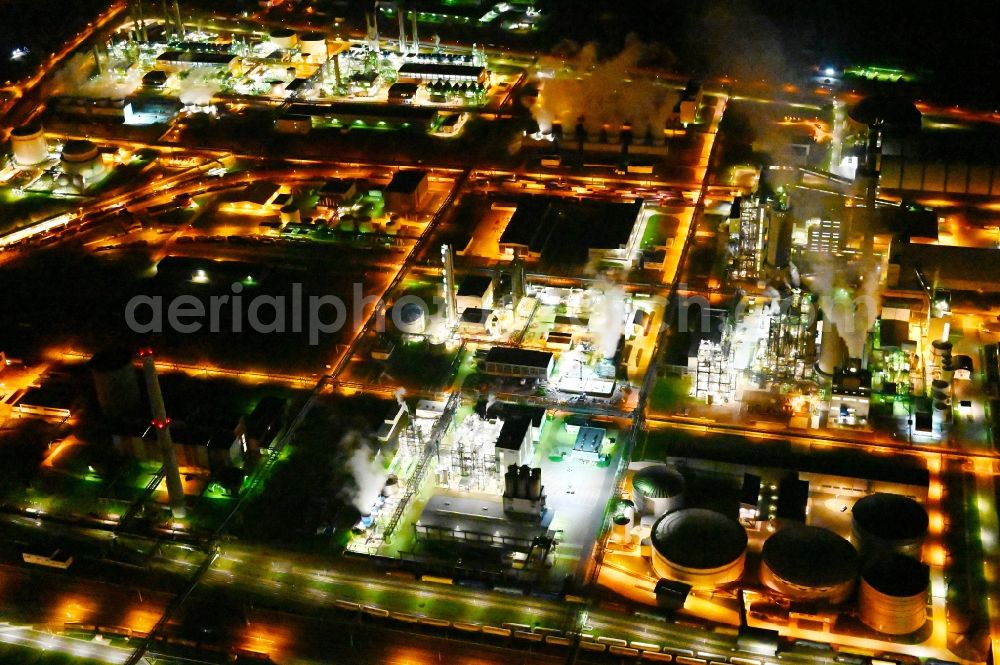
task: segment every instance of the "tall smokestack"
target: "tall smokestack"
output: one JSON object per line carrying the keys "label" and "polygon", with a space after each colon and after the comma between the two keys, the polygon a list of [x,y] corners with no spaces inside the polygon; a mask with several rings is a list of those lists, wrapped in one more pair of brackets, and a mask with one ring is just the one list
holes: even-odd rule
{"label": "tall smokestack", "polygon": [[341,72],[339,58],[340,54],[338,52],[334,54],[332,58],[336,85],[339,90],[342,84]]}
{"label": "tall smokestack", "polygon": [[515,309],[525,294],[525,274],[523,261],[519,255],[514,258],[511,267],[511,278],[512,303]]}
{"label": "tall smokestack", "polygon": [[179,39],[184,40],[185,36],[185,30],[183,22],[181,17],[178,0],[174,0],[173,4],[176,23]]}
{"label": "tall smokestack", "polygon": [[399,51],[401,55],[406,53],[405,17],[402,2],[397,2],[396,7],[399,29]]}
{"label": "tall smokestack", "polygon": [[176,455],[170,432],[168,419],[157,373],[155,366],[155,361],[152,350],[147,348],[140,352],[153,418],[153,424],[156,431],[158,443],[163,460],[164,471],[171,511],[175,518],[183,518],[186,514],[184,495],[177,462]]}
{"label": "tall smokestack", "polygon": [[143,11],[142,0],[137,0],[137,10],[139,23],[138,26],[141,41],[148,42],[148,35],[145,24],[144,9]]}
{"label": "tall smokestack", "polygon": [[413,54],[418,56],[419,52],[418,25],[417,16],[417,10],[415,5],[410,14],[411,18],[411,26],[413,49]]}
{"label": "tall smokestack", "polygon": [[457,296],[454,276],[453,257],[451,246],[446,244],[441,247],[442,260],[444,268],[444,283],[447,324],[449,328],[453,326],[457,323]]}
{"label": "tall smokestack", "polygon": [[94,59],[96,67],[96,72],[98,76],[103,76],[103,67],[99,48],[96,42],[93,47],[93,51]]}
{"label": "tall smokestack", "polygon": [[377,22],[377,12],[372,12],[370,13],[366,13],[366,34],[369,46],[373,51],[377,52],[380,50],[379,43],[379,36]]}

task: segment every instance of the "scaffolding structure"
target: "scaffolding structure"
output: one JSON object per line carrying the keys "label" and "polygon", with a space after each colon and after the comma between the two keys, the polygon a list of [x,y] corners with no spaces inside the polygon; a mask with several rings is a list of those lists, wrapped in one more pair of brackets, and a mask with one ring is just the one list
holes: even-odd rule
{"label": "scaffolding structure", "polygon": [[503,427],[503,420],[498,418],[486,419],[474,413],[465,418],[454,433],[451,445],[447,453],[449,470],[448,483],[452,487],[466,491],[473,491],[499,493],[499,486],[496,456],[496,443]]}
{"label": "scaffolding structure", "polygon": [[764,380],[805,380],[811,376],[815,359],[815,308],[811,294],[803,293],[801,289],[795,288],[788,297],[781,301],[777,311],[769,316],[767,340],[762,349],[763,353],[760,365]]}
{"label": "scaffolding structure", "polygon": [[732,277],[743,280],[752,280],[760,277],[764,259],[769,222],[769,208],[765,202],[755,197],[741,199],[738,226],[731,235],[730,242],[733,255]]}
{"label": "scaffolding structure", "polygon": [[695,397],[709,403],[728,402],[734,397],[736,385],[734,366],[734,358],[730,332],[728,327],[719,342],[708,339],[701,340],[698,349],[694,383]]}

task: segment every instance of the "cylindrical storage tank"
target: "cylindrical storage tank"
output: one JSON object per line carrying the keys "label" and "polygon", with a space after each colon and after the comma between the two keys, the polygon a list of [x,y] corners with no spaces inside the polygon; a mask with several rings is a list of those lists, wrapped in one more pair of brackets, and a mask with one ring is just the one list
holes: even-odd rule
{"label": "cylindrical storage tank", "polygon": [[714,587],[734,582],[740,579],[743,573],[748,539],[745,529],[736,521],[714,511],[698,508],[691,508],[670,513],[659,518],[651,529],[651,561],[654,571],[662,578],[683,582],[696,587]]}
{"label": "cylindrical storage tank", "polygon": [[914,558],[899,554],[894,554],[875,559],[865,566],[859,587],[858,602],[859,618],[869,627],[879,632],[891,635],[903,635],[912,633],[925,626],[929,581],[929,568]]}
{"label": "cylindrical storage tank", "polygon": [[918,557],[927,534],[929,520],[926,510],[914,499],[901,495],[886,493],[876,493],[858,500],[854,505],[852,511],[852,537],[862,555],[867,558],[892,552]]}
{"label": "cylindrical storage tank", "polygon": [[932,343],[933,353],[934,357],[939,363],[944,361],[944,359],[951,357],[953,346],[951,342],[944,340],[934,340]]}
{"label": "cylindrical storage tank", "polygon": [[780,530],[765,541],[761,553],[760,575],[762,583],[770,589],[792,601],[811,602],[841,603],[849,597],[854,589],[859,567],[859,555],[850,542],[831,531],[818,527],[799,525]]}
{"label": "cylindrical storage tank", "polygon": [[623,515],[619,514],[614,516],[612,520],[612,536],[619,542],[625,542],[628,538],[630,523],[629,519]]}
{"label": "cylindrical storage tank", "polygon": [[295,223],[299,223],[301,218],[299,208],[293,205],[286,205],[281,208],[279,212],[281,224]]}
{"label": "cylindrical storage tank", "polygon": [[271,31],[269,35],[269,40],[276,48],[283,49],[290,49],[295,47],[298,42],[297,35],[294,30],[283,28],[278,28]]}
{"label": "cylindrical storage tank", "polygon": [[949,384],[953,381],[955,368],[950,357],[942,362],[940,369],[941,373],[941,380],[948,382]]}
{"label": "cylindrical storage tank", "polygon": [[94,382],[98,404],[106,417],[119,417],[136,413],[140,407],[141,401],[137,373],[132,361],[132,354],[124,348],[113,348],[96,353],[88,363]]}
{"label": "cylindrical storage tank", "polygon": [[517,482],[518,474],[516,465],[510,465],[504,475],[505,489],[504,496],[511,497],[516,496],[517,490]]}
{"label": "cylindrical storage tank", "polygon": [[529,494],[530,477],[531,471],[527,465],[522,465],[519,469],[517,483],[517,496],[521,498],[528,498]]}
{"label": "cylindrical storage tank", "polygon": [[324,62],[328,59],[328,54],[326,38],[324,34],[319,32],[308,32],[302,34],[299,38],[300,51],[307,62],[319,64]]}
{"label": "cylindrical storage tank", "polygon": [[388,220],[383,226],[383,231],[386,235],[393,236],[398,235],[399,227],[398,223],[392,220]]}
{"label": "cylindrical storage tank", "polygon": [[390,474],[387,478],[381,494],[385,497],[390,497],[395,496],[399,493],[400,487],[398,479],[394,474]]}
{"label": "cylindrical storage tank", "polygon": [[399,331],[405,334],[423,334],[426,328],[428,316],[427,306],[419,302],[407,302],[398,309],[398,313],[394,310],[394,321]]}
{"label": "cylindrical storage tank", "polygon": [[91,141],[84,139],[74,139],[66,142],[63,147],[61,159],[62,168],[67,174],[80,175],[85,181],[99,176],[103,173],[103,163],[100,159],[97,146]]}
{"label": "cylindrical storage tank", "polygon": [[944,400],[950,396],[951,387],[949,382],[941,379],[936,379],[932,381],[932,397],[936,400]]}
{"label": "cylindrical storage tank", "polygon": [[373,232],[373,225],[371,221],[365,220],[361,220],[358,225],[358,232],[364,234],[369,234]]}
{"label": "cylindrical storage tank", "polygon": [[13,129],[10,134],[14,159],[18,165],[27,166],[38,164],[45,161],[48,156],[48,149],[42,125],[35,123],[30,123]]}
{"label": "cylindrical storage tank", "polygon": [[685,484],[684,478],[675,468],[662,464],[655,464],[643,468],[635,472],[632,479],[632,497],[638,512],[642,515],[659,516],[679,509],[683,507]]}
{"label": "cylindrical storage tank", "polygon": [[529,493],[531,499],[540,499],[542,490],[541,473],[541,468],[531,468],[530,476]]}
{"label": "cylindrical storage tank", "polygon": [[626,499],[621,501],[619,508],[619,514],[627,519],[631,525],[635,523],[636,519],[635,518],[636,513],[635,508],[635,503]]}
{"label": "cylindrical storage tank", "polygon": [[934,400],[932,408],[932,428],[939,434],[949,428],[951,423],[951,406],[949,400]]}
{"label": "cylindrical storage tank", "polygon": [[339,227],[340,230],[347,233],[354,233],[356,229],[355,223],[353,218],[342,218]]}

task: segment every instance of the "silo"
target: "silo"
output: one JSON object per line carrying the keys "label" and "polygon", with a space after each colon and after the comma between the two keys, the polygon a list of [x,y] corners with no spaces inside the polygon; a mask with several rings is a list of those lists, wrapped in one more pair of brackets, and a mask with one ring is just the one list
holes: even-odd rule
{"label": "silo", "polygon": [[939,400],[935,399],[932,406],[932,424],[933,430],[936,434],[941,435],[949,429],[951,424],[951,405],[949,400]]}
{"label": "silo", "polygon": [[951,358],[953,346],[951,342],[944,340],[934,340],[932,343],[933,355],[935,360],[938,365],[942,364]]}
{"label": "silo", "polygon": [[504,481],[505,485],[504,496],[510,498],[516,497],[517,491],[518,469],[517,465],[509,465],[504,475]]}
{"label": "silo", "polygon": [[675,511],[683,507],[685,484],[684,478],[675,468],[662,464],[655,464],[643,468],[635,472],[632,479],[632,497],[638,512],[642,515],[659,516],[669,512]]}
{"label": "silo", "polygon": [[734,582],[740,579],[743,573],[748,539],[745,529],[736,521],[714,511],[698,508],[678,510],[660,517],[651,530],[651,561],[654,571],[662,578],[683,582],[696,587],[714,587]]}
{"label": "silo", "polygon": [[949,382],[941,379],[934,379],[931,386],[932,390],[932,398],[935,400],[944,400],[950,398],[951,387]]}
{"label": "silo", "polygon": [[326,38],[324,34],[319,32],[305,32],[299,38],[300,51],[307,62],[318,64],[324,63],[328,59],[328,54]]}
{"label": "silo", "polygon": [[914,499],[901,495],[886,493],[875,493],[857,501],[852,510],[852,537],[861,553],[867,558],[893,552],[918,556],[927,534],[929,520],[926,510]]}
{"label": "silo", "polygon": [[529,494],[528,498],[535,500],[540,499],[542,491],[541,474],[541,468],[531,468],[530,474],[529,487]]}
{"label": "silo", "polygon": [[929,581],[929,568],[912,557],[899,554],[893,554],[873,560],[865,566],[859,588],[858,603],[859,617],[866,625],[879,632],[891,635],[903,635],[912,633],[923,627],[926,621]]}
{"label": "silo", "polygon": [[837,604],[847,599],[853,592],[859,568],[859,555],[849,541],[826,529],[810,526],[793,526],[777,532],[765,541],[761,556],[760,575],[762,583],[773,591],[794,602],[815,602]]}
{"label": "silo", "polygon": [[295,31],[287,28],[278,28],[271,31],[269,35],[269,40],[276,48],[285,50],[294,48],[298,43],[297,35]]}
{"label": "silo", "polygon": [[612,535],[617,542],[624,542],[628,541],[630,523],[629,519],[623,515],[619,514],[614,516],[612,519]]}
{"label": "silo", "polygon": [[385,497],[389,497],[396,496],[400,490],[400,484],[397,476],[391,473],[386,480],[381,494]]}
{"label": "silo", "polygon": [[518,469],[517,488],[517,497],[524,498],[528,498],[529,494],[529,490],[531,469],[527,465],[523,465]]}
{"label": "silo", "polygon": [[110,348],[95,354],[88,363],[94,382],[98,403],[105,416],[113,418],[134,414],[138,411],[141,401],[137,373],[132,361],[132,354],[123,348]]}
{"label": "silo", "polygon": [[395,319],[394,322],[401,333],[408,334],[421,334],[425,331],[427,322],[428,314],[426,306],[418,302],[414,301],[405,303],[402,307],[399,308],[398,313],[394,312]]}
{"label": "silo", "polygon": [[42,125],[37,123],[30,123],[13,129],[10,134],[14,159],[18,165],[25,166],[35,165],[44,162],[48,157],[48,149]]}
{"label": "silo", "polygon": [[92,141],[84,139],[71,139],[64,144],[61,156],[61,167],[64,172],[71,175],[78,175],[86,181],[101,176],[104,171],[104,166],[101,160],[97,146]]}

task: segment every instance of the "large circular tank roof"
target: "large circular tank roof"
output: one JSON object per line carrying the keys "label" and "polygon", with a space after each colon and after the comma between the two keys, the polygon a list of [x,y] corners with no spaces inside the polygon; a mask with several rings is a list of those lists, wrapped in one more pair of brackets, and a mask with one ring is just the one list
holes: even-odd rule
{"label": "large circular tank roof", "polygon": [[730,564],[745,552],[748,540],[746,532],[738,522],[712,510],[697,508],[689,508],[665,515],[654,524],[651,534],[651,545],[666,559],[673,564],[694,569],[714,569]]}
{"label": "large circular tank roof", "polygon": [[876,558],[865,566],[862,577],[872,588],[887,595],[903,598],[913,596],[925,591],[929,584],[929,567],[912,557],[900,554],[893,554]]}
{"label": "large circular tank roof", "polygon": [[866,532],[886,540],[899,541],[922,538],[928,530],[928,516],[925,510],[917,501],[905,496],[888,493],[875,493],[857,501],[852,510],[853,520]]}
{"label": "large circular tank roof", "polygon": [[29,123],[19,126],[11,130],[10,135],[13,137],[29,137],[41,132],[41,125],[35,122],[29,122]]}
{"label": "large circular tank roof", "polygon": [[859,555],[850,542],[827,529],[809,526],[794,526],[779,531],[765,541],[762,551],[762,559],[776,576],[790,583],[805,587],[828,587],[856,578],[859,564]]}
{"label": "large circular tank roof", "polygon": [[319,32],[306,32],[299,35],[300,41],[307,42],[316,42],[325,41],[326,37],[323,33]]}
{"label": "large circular tank roof", "polygon": [[399,313],[400,321],[406,324],[411,324],[421,319],[426,313],[426,309],[416,302],[409,302],[402,306]]}
{"label": "large circular tank roof", "polygon": [[862,99],[849,111],[849,115],[852,120],[865,125],[881,124],[899,127],[919,129],[921,122],[921,113],[912,102],[900,98],[881,95],[872,95]]}
{"label": "large circular tank roof", "polygon": [[294,30],[286,28],[277,28],[270,31],[269,36],[273,38],[288,38],[293,36],[296,34]]}
{"label": "large circular tank roof", "polygon": [[74,139],[68,141],[63,145],[62,154],[62,158],[67,161],[85,161],[93,158],[97,156],[97,147],[92,141],[84,139]]}
{"label": "large circular tank roof", "polygon": [[670,498],[682,494],[685,488],[685,481],[683,477],[676,469],[658,464],[646,467],[635,472],[632,482],[634,491],[646,497],[653,498]]}

